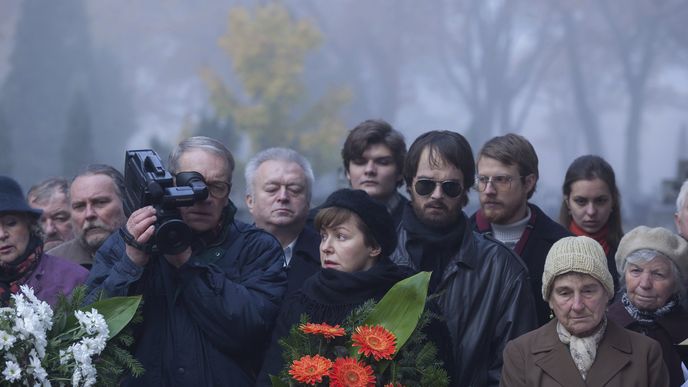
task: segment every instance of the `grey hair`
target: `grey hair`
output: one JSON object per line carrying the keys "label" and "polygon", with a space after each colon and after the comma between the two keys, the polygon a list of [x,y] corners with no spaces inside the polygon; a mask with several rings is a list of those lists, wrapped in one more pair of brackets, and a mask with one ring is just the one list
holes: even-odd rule
{"label": "grey hair", "polygon": [[235,162],[232,154],[225,145],[216,139],[204,136],[193,136],[181,141],[172,151],[169,156],[168,163],[168,168],[171,174],[176,174],[179,170],[179,159],[185,152],[196,149],[203,150],[218,156],[225,160],[228,174],[230,177],[230,181],[227,182],[231,184],[231,176],[235,166]]}
{"label": "grey hair", "polygon": [[686,199],[687,194],[688,196],[688,180],[687,180],[685,181],[684,181],[681,187],[676,200],[676,213],[680,213],[684,206]]}
{"label": "grey hair", "polygon": [[122,203],[125,203],[124,194],[126,191],[123,174],[115,168],[106,164],[90,164],[84,168],[72,179],[72,183],[79,177],[93,175],[104,175],[111,178],[115,186],[117,195]]}
{"label": "grey hair", "polygon": [[56,178],[49,178],[31,187],[27,194],[27,201],[29,202],[44,203],[48,201],[53,194],[58,193],[63,193],[67,197],[69,197],[69,182],[66,178],[58,177]]}
{"label": "grey hair", "polygon": [[260,151],[249,160],[245,169],[246,195],[253,196],[253,185],[256,172],[262,163],[273,160],[278,161],[292,162],[297,164],[304,172],[306,179],[306,193],[307,199],[310,203],[312,188],[314,184],[314,174],[310,162],[303,156],[293,149],[278,147],[274,147]]}
{"label": "grey hair", "polygon": [[626,291],[625,274],[629,264],[642,264],[647,263],[658,257],[662,257],[670,263],[671,273],[674,280],[675,286],[674,294],[678,295],[679,302],[686,307],[686,287],[682,273],[674,261],[660,252],[653,249],[640,249],[632,252],[624,259],[619,281],[621,290],[624,292]]}

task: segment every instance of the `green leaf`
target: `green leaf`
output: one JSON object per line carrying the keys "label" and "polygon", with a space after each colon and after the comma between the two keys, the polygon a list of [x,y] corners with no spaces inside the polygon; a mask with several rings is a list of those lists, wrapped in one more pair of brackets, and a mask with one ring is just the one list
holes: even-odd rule
{"label": "green leaf", "polygon": [[273,387],[288,387],[289,385],[285,382],[280,379],[276,376],[272,375],[269,375],[271,382]]}
{"label": "green leaf", "polygon": [[[85,312],[95,308],[103,316],[108,326],[109,332],[109,339],[117,335],[121,330],[127,326],[134,316],[138,308],[141,301],[141,296],[132,296],[128,297],[115,297],[102,300],[78,309]],[[73,315],[68,318],[65,331],[76,328],[79,324]]]}
{"label": "green leaf", "polygon": [[377,304],[366,319],[363,325],[381,325],[396,336],[396,344],[397,352],[404,345],[415,329],[417,325],[425,306],[429,281],[431,274],[430,272],[420,272],[413,276],[403,280],[394,285]]}

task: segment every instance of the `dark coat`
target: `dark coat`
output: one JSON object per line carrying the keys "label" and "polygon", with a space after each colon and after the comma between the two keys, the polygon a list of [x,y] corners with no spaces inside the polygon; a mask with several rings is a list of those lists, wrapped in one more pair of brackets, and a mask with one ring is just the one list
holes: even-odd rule
{"label": "dark coat", "polygon": [[117,232],[107,240],[97,253],[94,265],[88,280],[89,298],[93,298],[103,291],[107,297],[142,294],[144,299],[141,333],[134,346],[134,352],[145,368],[145,374],[141,378],[128,380],[125,384],[147,386],[248,386],[254,384],[256,371],[286,287],[286,278],[283,268],[283,252],[277,240],[270,234],[238,221],[227,223],[221,237],[215,243],[193,249],[192,258],[178,269],[169,264],[163,256],[153,256],[145,268],[136,266],[126,254],[123,240]]}
{"label": "dark coat", "polygon": [[672,387],[677,387],[682,385],[684,381],[683,373],[681,367],[681,361],[688,362],[688,358],[680,356],[687,354],[684,349],[680,354],[678,344],[688,338],[688,312],[679,305],[669,313],[656,320],[656,324],[650,326],[640,324],[628,313],[620,300],[616,300],[609,308],[607,314],[608,318],[624,328],[640,333],[653,339],[659,342],[661,346],[664,360],[667,366],[669,373]]}
{"label": "dark coat", "polygon": [[269,375],[277,375],[283,368],[282,348],[277,341],[281,338],[287,336],[292,326],[299,323],[302,314],[306,314],[310,317],[309,321],[316,323],[341,324],[348,316],[352,310],[371,299],[379,301],[394,284],[408,276],[411,272],[396,265],[385,257],[369,270],[361,272],[349,273],[328,269],[321,270],[315,275],[306,280],[301,289],[287,298],[281,308],[272,337],[271,344],[266,356],[258,381],[257,386],[270,386]]}
{"label": "dark coat", "polygon": [[91,268],[93,261],[93,257],[90,252],[83,244],[79,238],[75,238],[58,245],[47,252],[48,254],[64,258],[74,262],[88,269]]}
{"label": "dark coat", "polygon": [[555,319],[544,326],[510,342],[504,351],[504,364],[500,386],[505,387],[559,387],[564,386],[571,387],[600,386],[615,387],[669,387],[669,377],[662,358],[661,348],[657,342],[634,332],[623,329],[612,321],[608,321],[606,333],[599,345],[594,363],[590,369],[584,381],[573,361],[568,347],[559,340],[556,330],[557,321]]}
{"label": "dark coat", "polygon": [[[531,211],[531,216],[535,215],[534,224],[527,226],[531,228],[528,238],[524,246],[520,256],[527,266],[529,272],[531,289],[535,303],[538,325],[540,326],[546,323],[550,320],[550,309],[548,303],[542,299],[542,278],[546,257],[552,245],[559,240],[565,237],[572,235],[568,230],[547,216],[540,208],[533,204],[527,203]],[[490,224],[476,218],[480,217],[479,211],[471,216],[471,222],[475,230],[481,234],[492,233]]]}
{"label": "dark coat", "polygon": [[48,303],[48,304],[55,307],[59,294],[70,295],[73,289],[78,286],[84,284],[89,273],[86,269],[76,263],[63,258],[47,254],[43,254],[40,261],[36,267],[31,273],[23,284],[32,287],[37,298]]}
{"label": "dark coat", "polygon": [[306,280],[308,278],[320,270],[321,266],[319,249],[320,241],[320,235],[309,226],[305,226],[296,241],[290,262],[286,269],[287,271],[287,289],[285,294],[285,298],[299,290]]}
{"label": "dark coat", "polygon": [[[533,300],[529,285],[527,270],[522,262],[511,250],[487,236],[475,232],[465,226],[459,249],[451,258],[443,273],[436,291],[438,307],[447,325],[453,351],[453,364],[448,364],[453,386],[494,386],[498,384],[502,361],[501,354],[507,342],[537,327]],[[406,247],[408,236],[403,221],[399,231],[399,244],[391,259],[398,264],[409,266],[414,270],[418,270],[421,257],[410,256]],[[432,251],[432,245],[428,244],[424,250]],[[462,213],[462,221],[467,222],[466,215]]]}

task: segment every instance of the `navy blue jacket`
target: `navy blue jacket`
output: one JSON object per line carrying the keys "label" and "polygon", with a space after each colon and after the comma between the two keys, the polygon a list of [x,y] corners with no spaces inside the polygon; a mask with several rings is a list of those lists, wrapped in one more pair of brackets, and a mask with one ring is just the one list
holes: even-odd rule
{"label": "navy blue jacket", "polygon": [[300,234],[296,241],[290,262],[287,268],[287,290],[285,294],[285,298],[299,290],[305,281],[311,276],[319,271],[321,267],[319,248],[320,244],[320,235],[310,226],[306,225]]}
{"label": "navy blue jacket", "polygon": [[144,300],[141,333],[134,345],[134,352],[145,368],[145,374],[141,378],[128,380],[125,384],[147,386],[219,386],[223,385],[246,386],[255,384],[256,369],[273,326],[286,286],[286,279],[283,267],[283,251],[275,238],[266,232],[234,220],[226,225],[222,236],[214,243],[193,250],[192,258],[178,269],[168,263],[164,257],[154,255],[144,269],[138,266],[125,254],[125,245],[119,233],[114,233],[98,251],[88,281],[88,299],[94,300],[102,290],[107,297],[142,294]]}

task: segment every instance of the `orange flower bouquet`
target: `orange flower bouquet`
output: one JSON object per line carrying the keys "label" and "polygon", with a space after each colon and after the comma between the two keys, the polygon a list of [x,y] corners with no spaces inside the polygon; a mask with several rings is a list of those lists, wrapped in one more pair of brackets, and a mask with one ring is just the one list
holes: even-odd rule
{"label": "orange flower bouquet", "polygon": [[424,272],[397,283],[377,305],[372,300],[353,311],[341,326],[309,322],[306,315],[302,316],[301,323],[292,327],[290,335],[280,340],[285,360],[285,369],[277,376],[271,376],[273,386],[309,385],[314,386],[383,386],[387,387],[412,386],[448,386],[448,376],[437,356],[437,349],[423,334],[422,329],[430,320],[429,314],[424,312],[429,274]]}

